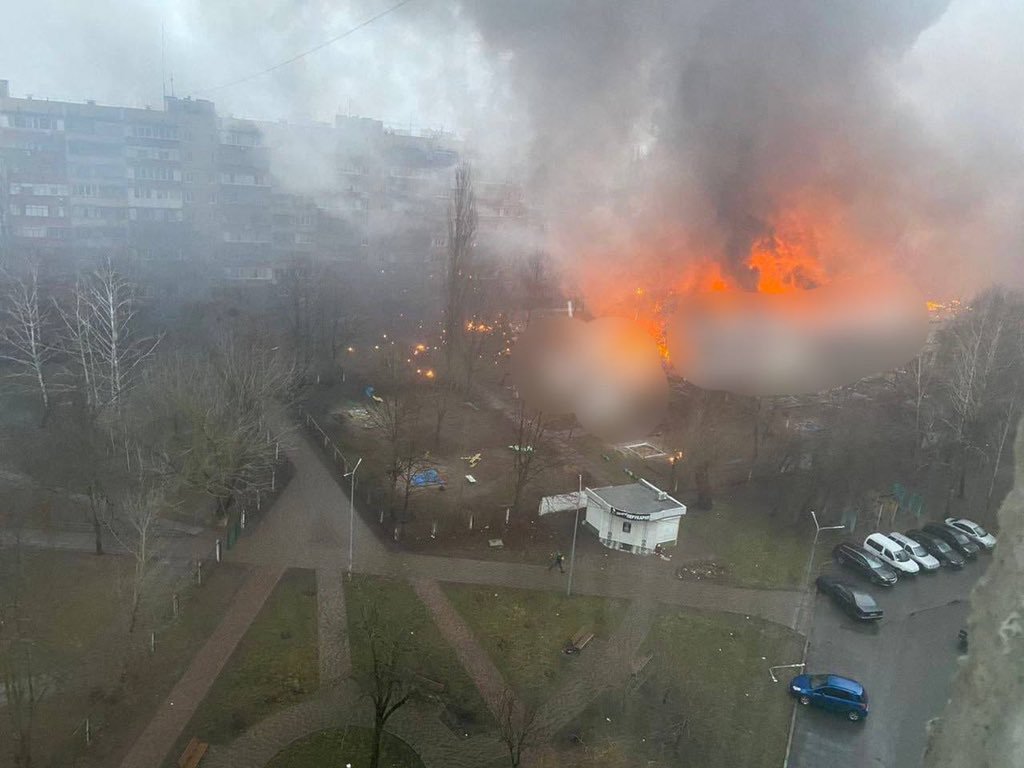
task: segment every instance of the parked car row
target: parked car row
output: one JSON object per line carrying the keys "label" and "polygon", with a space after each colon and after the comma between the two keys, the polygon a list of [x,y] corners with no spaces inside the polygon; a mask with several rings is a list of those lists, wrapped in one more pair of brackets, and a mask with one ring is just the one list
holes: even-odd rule
{"label": "parked car row", "polygon": [[[836,561],[878,585],[890,586],[896,583],[899,577],[923,572],[934,573],[944,566],[957,569],[964,567],[966,560],[976,558],[980,552],[993,550],[997,539],[977,523],[963,518],[947,518],[941,523],[930,523],[907,532],[871,533],[862,544],[841,543],[832,550]],[[790,692],[804,705],[813,705],[844,714],[850,721],[860,721],[868,715],[868,696],[862,685],[853,679],[833,674],[801,674],[791,679]],[[838,607],[856,619],[863,621],[879,621],[883,616],[883,611],[871,595],[835,575],[823,574],[816,579],[817,589],[831,598]],[[960,630],[960,652],[966,652],[966,631]]]}
{"label": "parked car row", "polygon": [[870,534],[861,546],[847,542],[836,545],[833,554],[838,563],[857,572],[874,583],[883,586],[892,586],[901,575],[936,572],[941,567],[962,568],[966,560],[976,558],[979,552],[993,550],[997,539],[977,523],[963,518],[948,518],[942,523],[929,523],[918,529],[900,532]]}

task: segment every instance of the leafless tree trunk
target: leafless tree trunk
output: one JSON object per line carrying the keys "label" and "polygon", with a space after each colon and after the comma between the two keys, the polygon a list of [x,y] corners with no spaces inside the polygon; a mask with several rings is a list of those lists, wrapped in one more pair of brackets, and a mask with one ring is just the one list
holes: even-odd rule
{"label": "leafless tree trunk", "polygon": [[381,391],[371,403],[368,412],[369,422],[382,433],[388,448],[388,459],[387,476],[390,489],[390,508],[394,509],[395,487],[399,477],[402,457],[418,454],[414,446],[421,413],[421,400],[414,387],[414,383],[405,373],[403,367],[405,362],[390,354],[385,359],[378,373],[383,385]]}
{"label": "leafless tree trunk", "polygon": [[91,332],[87,307],[84,299],[85,289],[80,280],[75,285],[72,297],[73,305],[67,309],[55,303],[60,318],[64,326],[63,346],[78,367],[85,402],[88,412],[94,412],[99,406],[100,399],[97,387],[97,365],[90,336]]}
{"label": "leafless tree trunk", "polygon": [[524,491],[531,481],[550,467],[547,457],[544,453],[547,425],[541,412],[530,412],[524,401],[519,401],[516,418],[516,443],[510,447],[512,454],[511,478],[512,482],[512,499],[511,508],[514,512],[518,512]]}
{"label": "leafless tree trunk", "polygon": [[138,614],[158,539],[156,524],[166,505],[164,490],[161,486],[139,487],[126,493],[118,507],[116,515],[109,508],[105,523],[112,536],[132,557],[133,569],[127,627],[127,633],[131,637],[137,622]]}
{"label": "leafless tree trunk", "polygon": [[416,453],[402,456],[399,460],[397,468],[398,472],[396,481],[402,484],[403,499],[402,514],[403,520],[407,516],[411,492],[414,486],[413,481],[416,476],[433,465],[428,453]]}
{"label": "leafless tree trunk", "polygon": [[445,357],[448,373],[452,376],[463,336],[466,311],[466,304],[473,277],[473,249],[478,220],[470,165],[464,163],[458,166],[455,175],[455,184],[448,214],[448,243],[445,273],[445,294],[444,333]]}
{"label": "leafless tree trunk", "polygon": [[370,768],[378,768],[380,762],[381,742],[385,726],[392,715],[407,703],[413,692],[412,677],[406,666],[406,658],[408,654],[407,632],[397,627],[389,626],[376,605],[366,608],[357,626],[368,646],[370,666],[365,672],[356,675],[357,682],[372,702],[374,710],[374,732]]}
{"label": "leafless tree trunk", "polygon": [[71,331],[69,335],[74,344],[70,351],[81,361],[83,378],[88,379],[91,371],[93,380],[92,390],[100,396],[99,404],[119,407],[121,398],[135,383],[140,366],[151,356],[161,339],[157,338],[137,338],[135,320],[138,307],[135,287],[119,274],[111,262],[107,261],[84,281],[77,284],[73,310],[65,311],[65,325]]}
{"label": "leafless tree trunk", "polygon": [[1008,406],[1006,414],[1000,433],[997,451],[994,461],[990,485],[986,498],[986,512],[990,509],[997,479],[1001,464],[1008,435],[1012,426],[1019,417],[1018,410],[1018,402],[1020,391],[1016,390]]}
{"label": "leafless tree trunk", "polygon": [[967,451],[969,446],[968,429],[973,424],[985,402],[986,392],[996,359],[1004,321],[1002,296],[994,291],[979,298],[970,313],[960,318],[952,330],[952,368],[948,384],[949,400],[952,412],[953,437],[958,449],[959,478],[957,496],[963,499],[965,492]]}
{"label": "leafless tree trunk", "polygon": [[533,745],[537,740],[539,725],[537,718],[538,707],[525,704],[517,698],[511,689],[506,688],[499,696],[495,706],[499,738],[506,747],[512,768],[518,768],[521,762],[524,750]]}
{"label": "leafless tree trunk", "polygon": [[15,367],[14,376],[28,378],[32,380],[39,393],[43,411],[42,422],[45,423],[50,411],[50,394],[45,369],[53,354],[53,345],[45,336],[48,332],[48,311],[40,302],[38,282],[38,270],[34,266],[30,269],[27,279],[14,278],[4,298],[3,313],[7,319],[0,330],[0,359],[13,363]]}

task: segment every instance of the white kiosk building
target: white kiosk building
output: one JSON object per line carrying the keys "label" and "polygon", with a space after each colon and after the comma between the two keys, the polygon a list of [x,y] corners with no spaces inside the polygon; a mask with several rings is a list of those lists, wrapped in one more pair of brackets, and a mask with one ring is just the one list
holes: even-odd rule
{"label": "white kiosk building", "polygon": [[586,488],[586,507],[585,526],[596,533],[601,543],[607,547],[639,554],[652,554],[658,545],[674,545],[677,541],[680,518],[686,514],[685,505],[645,480],[641,479],[637,483],[592,489]]}

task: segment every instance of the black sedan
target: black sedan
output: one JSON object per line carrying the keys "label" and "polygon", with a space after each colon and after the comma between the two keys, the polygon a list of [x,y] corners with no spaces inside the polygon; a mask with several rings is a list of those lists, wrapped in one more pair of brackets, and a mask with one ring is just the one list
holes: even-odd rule
{"label": "black sedan", "polygon": [[972,541],[963,533],[945,524],[930,523],[923,526],[923,531],[943,540],[952,548],[967,559],[972,560],[977,558],[980,548],[978,544]]}
{"label": "black sedan", "polygon": [[944,565],[954,569],[959,569],[964,567],[966,560],[944,540],[924,531],[915,529],[907,531],[905,535],[920,544],[926,551],[937,559]]}
{"label": "black sedan", "polygon": [[858,545],[847,543],[842,543],[833,548],[833,555],[837,562],[859,573],[864,577],[881,586],[892,586],[898,581],[898,575],[894,569]]}
{"label": "black sedan", "polygon": [[825,574],[818,577],[816,583],[818,590],[827,595],[843,610],[854,618],[865,621],[880,620],[883,616],[883,612],[870,594],[862,591],[834,576]]}

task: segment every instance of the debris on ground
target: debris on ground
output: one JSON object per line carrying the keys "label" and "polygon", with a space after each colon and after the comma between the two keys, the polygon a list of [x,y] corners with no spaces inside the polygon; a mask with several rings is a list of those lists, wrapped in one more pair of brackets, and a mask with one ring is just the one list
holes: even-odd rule
{"label": "debris on ground", "polygon": [[680,566],[676,569],[675,574],[678,579],[701,581],[699,580],[720,578],[726,574],[726,569],[722,566],[712,561],[699,561]]}

